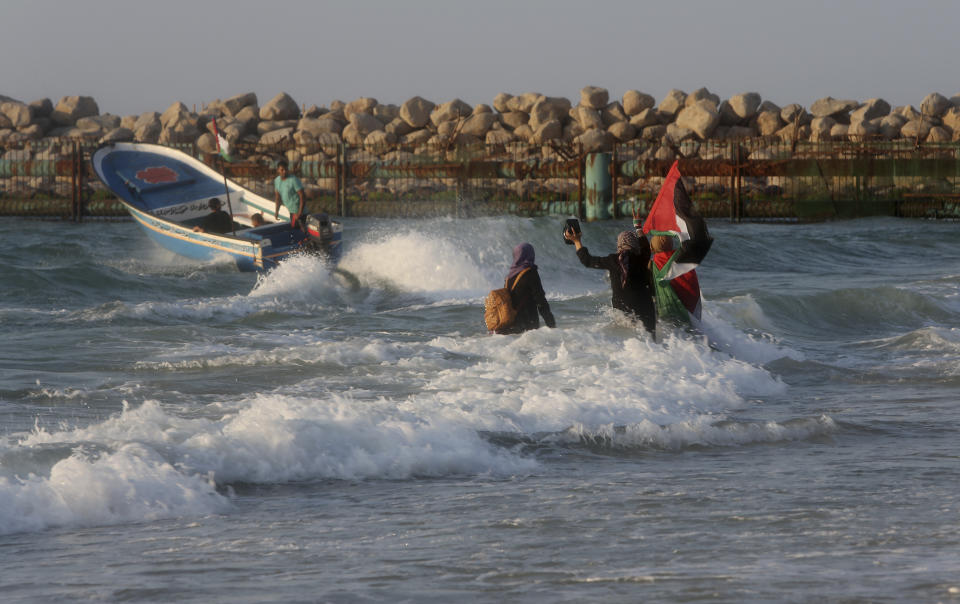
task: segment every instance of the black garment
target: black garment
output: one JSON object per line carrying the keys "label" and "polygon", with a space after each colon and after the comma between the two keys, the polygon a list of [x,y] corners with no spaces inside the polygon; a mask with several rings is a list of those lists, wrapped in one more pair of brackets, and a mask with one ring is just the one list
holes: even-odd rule
{"label": "black garment", "polygon": [[498,333],[513,334],[539,328],[538,312],[543,318],[546,325],[551,328],[556,326],[555,320],[547,301],[540,277],[536,268],[532,268],[520,276],[514,287],[514,280],[510,280],[507,284],[508,288],[513,286],[510,293],[512,306],[518,309],[516,318],[512,326]]}
{"label": "black garment", "polygon": [[228,213],[219,208],[206,216],[201,226],[204,232],[215,233],[225,233],[233,231],[232,220]]}
{"label": "black garment", "polygon": [[612,306],[627,313],[631,313],[643,322],[644,326],[650,333],[655,334],[656,318],[652,286],[652,278],[649,268],[650,254],[649,247],[643,247],[641,254],[633,254],[630,260],[628,280],[624,288],[622,281],[622,270],[617,253],[599,257],[589,255],[588,249],[584,246],[577,250],[577,255],[582,264],[589,268],[608,270],[612,289]]}

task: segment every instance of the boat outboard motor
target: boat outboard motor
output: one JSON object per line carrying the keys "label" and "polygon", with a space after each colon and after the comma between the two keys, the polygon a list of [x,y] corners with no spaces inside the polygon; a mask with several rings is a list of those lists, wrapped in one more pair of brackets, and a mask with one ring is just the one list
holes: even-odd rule
{"label": "boat outboard motor", "polygon": [[306,217],[306,231],[309,238],[309,246],[313,250],[329,254],[331,246],[334,240],[334,236],[333,227],[327,213],[323,212],[324,213],[310,214]]}

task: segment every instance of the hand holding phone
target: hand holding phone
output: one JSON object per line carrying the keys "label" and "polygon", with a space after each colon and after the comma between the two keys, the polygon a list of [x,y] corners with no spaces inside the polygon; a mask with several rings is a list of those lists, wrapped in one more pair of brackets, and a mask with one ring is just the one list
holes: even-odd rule
{"label": "hand holding phone", "polygon": [[579,238],[581,232],[579,222],[576,218],[571,218],[566,220],[564,231],[564,242],[567,244],[574,244],[574,239]]}

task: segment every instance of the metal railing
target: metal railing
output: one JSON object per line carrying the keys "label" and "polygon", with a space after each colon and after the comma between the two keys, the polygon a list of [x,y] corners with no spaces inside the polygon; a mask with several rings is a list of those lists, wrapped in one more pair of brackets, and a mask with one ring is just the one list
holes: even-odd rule
{"label": "metal railing", "polygon": [[[292,160],[292,170],[304,181],[309,209],[347,216],[414,216],[445,215],[465,217],[491,214],[625,216],[638,209],[643,213],[655,198],[663,177],[677,158],[689,193],[703,216],[739,220],[816,220],[877,214],[960,218],[960,142],[917,145],[910,141],[880,142],[798,142],[762,139],[669,143],[637,141],[616,145],[606,159],[609,182],[598,200],[584,174],[594,155],[574,145],[534,145],[523,143],[466,146],[428,145],[375,148],[340,145],[307,149],[288,143],[280,146],[238,145],[234,150],[236,162],[221,164],[225,174],[258,194],[273,198],[272,184],[277,161]],[[92,216],[125,216],[124,208],[93,174],[88,161],[97,143],[80,139],[56,140],[43,139],[0,149],[0,215],[53,216],[79,221]],[[219,168],[221,163],[192,145],[178,145],[180,149]]]}

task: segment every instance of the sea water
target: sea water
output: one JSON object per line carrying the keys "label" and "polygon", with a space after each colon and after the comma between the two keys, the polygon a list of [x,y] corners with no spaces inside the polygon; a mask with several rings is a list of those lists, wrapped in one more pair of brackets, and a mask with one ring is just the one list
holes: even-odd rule
{"label": "sea water", "polygon": [[[502,217],[464,220],[345,219],[343,275],[311,257],[292,258],[265,275],[238,272],[229,261],[199,264],[158,249],[133,223],[0,221],[0,598],[5,602],[388,602],[777,601],[960,602],[960,231],[956,223],[881,219],[806,225],[709,223],[716,242],[699,272],[704,297],[702,325],[696,331],[661,325],[657,340],[610,307],[606,274],[584,268],[561,238],[562,219]],[[482,297],[503,282],[515,243],[530,241],[557,325],[516,336],[488,335],[482,323]],[[594,254],[609,254],[628,220],[584,224],[584,242]]]}

